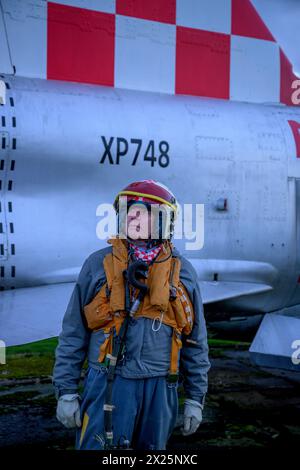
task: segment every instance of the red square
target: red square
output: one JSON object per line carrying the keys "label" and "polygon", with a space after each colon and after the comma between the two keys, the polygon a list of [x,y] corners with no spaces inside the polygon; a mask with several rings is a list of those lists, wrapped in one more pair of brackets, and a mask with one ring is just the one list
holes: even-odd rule
{"label": "red square", "polygon": [[229,99],[230,73],[230,35],[183,27],[177,27],[176,52],[176,79],[175,92],[178,94],[185,94]]}
{"label": "red square", "polygon": [[266,40],[275,41],[271,33],[259,15],[255,8],[249,0],[232,0],[232,34]]}
{"label": "red square", "polygon": [[115,35],[115,15],[111,14],[74,7],[57,4],[49,2],[48,7],[47,57],[47,78],[52,79],[87,83],[114,86],[114,57]]}
{"label": "red square", "polygon": [[116,0],[116,13],[119,14],[143,19],[162,22],[167,23],[176,24],[176,0]]}

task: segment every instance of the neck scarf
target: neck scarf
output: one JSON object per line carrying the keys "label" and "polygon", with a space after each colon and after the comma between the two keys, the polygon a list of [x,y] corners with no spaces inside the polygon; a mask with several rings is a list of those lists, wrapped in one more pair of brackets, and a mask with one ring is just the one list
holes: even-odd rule
{"label": "neck scarf", "polygon": [[129,245],[130,251],[131,249],[135,258],[136,259],[141,260],[147,263],[148,264],[156,258],[156,257],[160,252],[162,248],[162,244],[147,249],[145,243],[145,246],[141,245],[138,245],[130,242]]}

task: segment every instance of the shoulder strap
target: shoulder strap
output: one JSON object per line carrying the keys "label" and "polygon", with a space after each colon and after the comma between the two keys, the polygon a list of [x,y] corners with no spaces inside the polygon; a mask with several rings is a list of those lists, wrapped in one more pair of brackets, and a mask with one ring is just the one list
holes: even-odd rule
{"label": "shoulder strap", "polygon": [[180,274],[181,262],[179,258],[174,256],[172,256],[170,274],[169,278],[170,294],[170,300],[174,300],[176,298],[177,294],[177,288],[179,284],[180,278]]}
{"label": "shoulder strap", "polygon": [[111,291],[114,275],[114,268],[113,259],[113,255],[112,253],[108,253],[104,258],[103,260],[103,264],[104,268],[109,291]]}

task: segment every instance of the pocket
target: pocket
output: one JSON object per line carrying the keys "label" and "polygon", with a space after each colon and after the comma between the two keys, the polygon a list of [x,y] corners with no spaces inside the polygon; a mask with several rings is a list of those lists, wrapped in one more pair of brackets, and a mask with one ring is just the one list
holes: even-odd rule
{"label": "pocket", "polygon": [[93,330],[101,328],[107,325],[112,319],[112,315],[110,309],[110,304],[109,299],[106,294],[107,283],[105,283],[98,292],[90,303],[84,306],[83,310],[89,329]]}
{"label": "pocket", "polygon": [[91,333],[88,351],[88,363],[95,364],[99,365],[98,358],[99,358],[100,350],[101,345],[103,344],[106,338],[105,332],[101,328],[100,330],[94,331]]}
{"label": "pocket", "polygon": [[140,348],[140,358],[144,363],[151,364],[153,369],[160,371],[168,371],[170,364],[170,359],[172,339],[172,327],[162,323],[158,331],[153,331],[152,329],[153,319],[144,318],[139,321],[144,321],[143,336],[139,336],[133,341],[139,342]]}
{"label": "pocket", "polygon": [[108,370],[106,366],[102,365],[101,365],[96,368],[97,367],[89,367],[88,369],[88,373],[86,379],[86,383],[84,384],[85,388],[89,388],[94,381],[97,380],[98,376],[101,375],[105,374]]}

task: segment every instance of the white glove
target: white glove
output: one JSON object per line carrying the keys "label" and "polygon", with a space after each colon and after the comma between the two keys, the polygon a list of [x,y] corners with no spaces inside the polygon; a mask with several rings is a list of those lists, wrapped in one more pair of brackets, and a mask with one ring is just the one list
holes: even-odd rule
{"label": "white glove", "polygon": [[67,428],[73,428],[77,426],[80,427],[81,425],[80,413],[79,394],[66,394],[61,396],[58,400],[56,414],[57,419]]}
{"label": "white glove", "polygon": [[184,426],[182,429],[182,435],[186,436],[192,434],[196,431],[200,424],[202,420],[202,415],[203,405],[197,401],[192,399],[185,399],[184,404]]}

